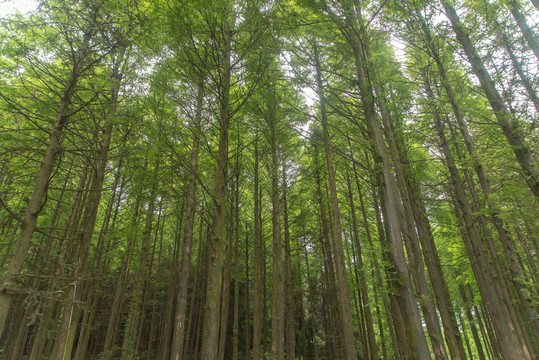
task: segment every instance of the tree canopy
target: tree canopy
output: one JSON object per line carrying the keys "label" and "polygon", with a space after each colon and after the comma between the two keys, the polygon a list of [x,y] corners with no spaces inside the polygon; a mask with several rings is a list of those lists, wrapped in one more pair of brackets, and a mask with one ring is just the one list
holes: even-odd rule
{"label": "tree canopy", "polygon": [[2,16],[0,27],[0,359],[288,359],[536,359],[539,355],[539,211],[539,132],[537,122],[539,111],[539,5],[536,0],[188,0],[40,0],[36,10]]}

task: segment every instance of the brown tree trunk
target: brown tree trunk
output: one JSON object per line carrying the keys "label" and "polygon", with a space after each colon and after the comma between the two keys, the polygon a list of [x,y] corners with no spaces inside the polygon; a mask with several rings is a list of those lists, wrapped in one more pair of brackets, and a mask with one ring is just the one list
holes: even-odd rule
{"label": "brown tree trunk", "polygon": [[[514,52],[509,40],[503,31],[502,26],[495,21],[497,29],[497,33],[500,39],[503,46],[508,54],[514,69],[515,69],[530,99],[534,105],[536,112],[539,112],[539,98],[536,91],[533,86],[532,83],[528,77],[524,72],[522,65],[517,58]],[[531,130],[533,130],[535,125],[533,121]]]}
{"label": "brown tree trunk", "polygon": [[[364,227],[369,245],[369,249],[373,254],[373,261],[372,259],[374,270],[371,272],[376,274],[376,283],[380,289],[384,289],[379,262],[375,254],[374,244],[371,233],[366,209],[360,182],[355,161],[350,142],[349,141],[350,155],[352,163],[352,168],[359,198]],[[383,303],[388,323],[388,329],[392,340],[392,344],[396,359],[399,359],[395,329],[392,317],[390,315],[390,307],[387,301],[387,292],[383,291],[380,295]],[[378,325],[382,343],[382,349],[384,353],[384,359],[388,357],[385,353],[384,333],[381,316],[377,305],[378,321]],[[378,204],[377,203],[376,196],[373,196],[377,215],[377,218],[379,218]],[[379,224],[380,239],[384,239],[383,227]]]}
{"label": "brown tree trunk", "polygon": [[[232,227],[233,222],[228,220],[226,227],[227,227],[227,242],[225,250],[225,255],[222,285],[221,299],[220,304],[220,323],[218,355],[218,360],[224,360],[227,335],[229,312],[230,290],[232,261],[233,257],[234,245],[233,231]],[[227,218],[231,220],[233,210],[234,202],[230,201],[230,209]]]}
{"label": "brown tree trunk", "polygon": [[[415,288],[418,293],[417,295],[424,317],[434,355],[436,359],[447,359],[447,355],[444,344],[436,309],[431,297],[428,287],[420,245],[419,238],[423,239],[425,234],[418,235],[418,231],[424,229],[418,227],[413,216],[414,212],[411,203],[409,191],[402,166],[399,151],[397,147],[385,105],[385,101],[381,97],[381,90],[378,84],[375,82],[375,90],[384,127],[385,136],[393,162],[400,196],[402,200],[402,208],[399,209],[403,228],[405,228],[403,236],[406,247],[409,263],[411,264],[410,271],[414,280]],[[365,46],[367,56],[370,58],[369,46]]]}
{"label": "brown tree trunk", "polygon": [[[200,316],[202,312],[201,308],[204,301],[204,291],[200,291],[204,289],[205,281],[205,277],[204,272],[207,262],[206,254],[207,250],[206,244],[203,243],[203,227],[204,221],[200,221],[198,240],[199,240],[197,258],[197,269],[193,281],[193,290],[191,294],[191,299],[189,309],[189,314],[186,318],[187,322],[184,344],[182,351],[183,358],[187,358],[189,350],[197,348],[198,340],[196,343],[195,340],[199,334],[198,330],[200,322]],[[192,329],[196,329],[196,335],[192,337]],[[194,351],[193,356],[197,354],[197,351]],[[207,233],[210,232],[208,223],[208,228]]]}
{"label": "brown tree trunk", "polygon": [[70,77],[66,83],[58,108],[48,144],[45,150],[42,162],[35,180],[33,189],[23,216],[20,231],[13,254],[9,262],[0,287],[0,337],[3,333],[10,309],[12,300],[11,292],[18,279],[19,274],[22,270],[30,249],[32,236],[35,230],[38,216],[42,209],[45,196],[49,186],[49,182],[57,156],[59,152],[63,129],[68,120],[68,110],[77,84],[83,70],[83,62],[88,53],[92,31],[88,30],[85,34],[83,44],[79,52],[75,54],[73,66]]}
{"label": "brown tree trunk", "polygon": [[[495,327],[496,331],[504,356],[510,358],[515,355],[520,359],[531,359],[530,352],[523,339],[519,324],[513,321],[513,309],[507,307],[508,301],[501,285],[497,283],[492,266],[488,260],[489,256],[482,241],[472,213],[471,207],[464,192],[463,185],[453,160],[449,146],[446,141],[442,123],[437,112],[433,111],[436,128],[440,137],[442,150],[445,157],[458,207],[462,213],[468,235],[465,239],[465,244],[475,276],[476,276],[483,300],[487,306]],[[431,101],[435,98],[429,84],[426,80],[427,91]]]}
{"label": "brown tree trunk", "polygon": [[187,207],[186,211],[187,215],[184,232],[180,266],[180,282],[178,286],[177,304],[171,350],[171,360],[179,360],[181,357],[185,336],[186,314],[189,276],[190,276],[192,243],[193,238],[194,222],[196,210],[196,189],[200,135],[199,130],[202,117],[202,108],[204,93],[203,88],[204,84],[201,78],[198,85],[195,120],[193,126],[193,144],[191,152],[191,158],[188,188],[187,191]]}
{"label": "brown tree trunk", "polygon": [[499,124],[521,167],[529,187],[535,196],[539,197],[539,173],[536,168],[535,161],[528,144],[523,136],[521,128],[516,119],[506,108],[503,101],[482,61],[476,51],[467,33],[466,27],[460,20],[456,11],[447,0],[440,0],[451,23],[456,36],[472,66],[472,68],[479,80],[482,88],[494,112]]}
{"label": "brown tree trunk", "polygon": [[271,192],[272,200],[272,217],[273,239],[273,247],[272,254],[273,258],[272,281],[272,311],[271,315],[272,319],[271,354],[272,359],[277,360],[282,360],[284,356],[284,312],[285,308],[284,277],[282,251],[281,212],[279,182],[279,173],[278,142],[277,138],[278,126],[276,115],[276,111],[277,107],[275,89],[274,88],[268,106],[269,125],[271,148],[271,170],[272,188]]}
{"label": "brown tree trunk", "polygon": [[486,359],[480,339],[476,328],[474,319],[471,311],[470,310],[469,300],[467,296],[463,286],[460,284],[459,289],[462,299],[464,303],[464,311],[470,325],[470,327],[478,355],[479,359],[484,360]]}
{"label": "brown tree trunk", "polygon": [[245,358],[249,360],[251,359],[250,355],[251,351],[251,330],[250,293],[249,256],[249,234],[247,230],[248,225],[246,222],[245,241],[245,259],[244,257],[245,265]]}
{"label": "brown tree trunk", "polygon": [[229,122],[231,114],[230,109],[231,52],[232,30],[233,23],[230,22],[232,8],[231,4],[227,4],[225,19],[222,25],[223,45],[221,63],[219,134],[217,161],[217,167],[213,200],[214,204],[213,225],[208,252],[209,261],[207,271],[206,305],[204,315],[204,322],[202,340],[202,351],[201,356],[202,360],[213,360],[217,359],[219,327],[219,305],[221,290],[221,272],[222,252],[225,223],[228,155]]}
{"label": "brown tree trunk", "polygon": [[521,8],[518,0],[511,0],[511,2],[507,5],[521,32],[526,41],[535,55],[535,56],[539,62],[539,43],[533,31],[526,22],[526,18],[520,11]]}
{"label": "brown tree trunk", "polygon": [[361,289],[359,297],[364,307],[366,331],[367,335],[367,340],[369,352],[364,354],[365,356],[372,360],[378,360],[378,352],[374,330],[369,297],[368,294],[368,287],[365,275],[362,251],[358,231],[358,226],[354,198],[350,179],[348,173],[346,175],[346,182],[348,189],[350,206],[350,210],[352,221],[352,230],[355,247],[353,251],[357,254],[356,259],[357,265],[355,269],[359,268],[360,275],[359,273],[358,291]]}
{"label": "brown tree trunk", "polygon": [[367,77],[366,61],[362,41],[358,27],[358,19],[353,9],[346,7],[346,26],[348,31],[342,31],[347,36],[354,53],[356,71],[368,133],[373,143],[377,172],[376,177],[381,194],[382,209],[384,216],[384,226],[391,248],[391,252],[395,268],[393,283],[399,300],[400,313],[406,328],[405,338],[398,338],[401,356],[405,359],[412,358],[430,359],[430,354],[421,323],[421,319],[412,289],[402,241],[402,230],[399,218],[399,209],[402,205],[401,200],[398,196],[398,190],[382,133],[375,109],[375,102],[373,90]]}
{"label": "brown tree trunk", "polygon": [[[239,244],[240,246],[240,222],[239,215],[240,203],[239,199],[240,181],[240,154],[238,153],[236,157],[235,168],[235,182],[234,193],[235,197],[234,210],[234,275],[234,303],[233,326],[233,351],[232,360],[237,360],[239,352],[239,315],[240,283],[239,279],[240,263]],[[238,139],[237,148],[240,148],[240,141],[239,126],[238,128]],[[246,283],[247,281],[247,274],[246,276]]]}
{"label": "brown tree trunk", "polygon": [[[308,289],[308,298],[307,296],[309,310],[311,318],[311,329],[313,338],[311,339],[313,343],[315,359],[318,360],[319,358],[318,342],[316,340],[317,335],[317,330],[315,324],[315,313],[316,313],[314,305],[314,281],[311,277],[311,273],[309,263],[309,257],[306,249],[304,246],[303,250],[305,258],[306,270],[307,281]],[[305,227],[304,229],[303,233],[305,233]]]}
{"label": "brown tree trunk", "polygon": [[290,233],[288,214],[288,203],[287,194],[288,186],[286,172],[287,174],[286,160],[283,159],[282,181],[283,191],[283,218],[285,254],[285,294],[286,298],[285,305],[285,320],[286,360],[295,360],[295,306],[294,297],[295,293],[294,284],[291,254]]}
{"label": "brown tree trunk", "polygon": [[[123,299],[125,293],[125,289],[127,285],[128,270],[131,253],[136,234],[130,234],[127,239],[125,250],[125,253],[122,259],[122,264],[119,273],[114,297],[110,312],[109,320],[105,337],[104,347],[102,355],[102,360],[110,360],[113,356],[113,343],[117,333]],[[136,229],[139,219],[140,204],[142,200],[142,187],[140,187],[140,191],[136,198],[131,219],[131,228]],[[147,160],[144,166],[145,171],[147,167]]]}
{"label": "brown tree trunk", "polygon": [[[177,305],[178,284],[180,262],[179,260],[180,248],[182,247],[181,238],[182,238],[184,207],[185,202],[181,201],[181,206],[176,213],[178,222],[175,231],[174,242],[172,256],[172,268],[167,287],[167,293],[164,317],[164,319],[161,330],[161,334],[158,345],[159,349],[158,357],[162,359],[167,359],[171,358],[171,350],[176,317],[175,312]],[[180,356],[181,354],[181,347],[180,349]]]}
{"label": "brown tree trunk", "polygon": [[[151,265],[151,244],[156,195],[156,186],[157,182],[153,182],[151,189],[146,216],[146,221],[141,243],[139,265],[135,273],[135,282],[132,295],[131,304],[126,322],[122,347],[122,360],[132,360],[138,356],[138,343],[140,324],[144,306],[146,294],[146,287]],[[157,161],[152,178],[156,180],[159,169],[159,162]]]}
{"label": "brown tree trunk", "polygon": [[258,169],[259,165],[258,150],[258,135],[255,134],[254,149],[254,236],[254,287],[253,334],[253,360],[260,360],[261,352],[263,317],[263,269],[264,265],[263,248],[261,233],[261,227],[259,193],[259,174]]}
{"label": "brown tree trunk", "polygon": [[324,271],[326,288],[324,292],[326,311],[324,311],[325,326],[328,351],[333,352],[333,357],[342,358],[344,349],[341,345],[343,340],[340,309],[335,295],[337,292],[337,284],[331,246],[330,241],[329,227],[326,215],[324,200],[321,186],[322,180],[321,180],[318,148],[315,144],[314,151],[314,156],[316,191],[317,199],[320,211],[319,220],[320,218],[320,227],[321,233],[319,237],[324,263]]}
{"label": "brown tree trunk", "polygon": [[357,351],[355,346],[354,333],[350,303],[350,297],[344,255],[342,234],[335,176],[335,172],[333,164],[332,146],[329,135],[326,110],[326,101],[323,88],[320,65],[318,55],[317,45],[314,43],[314,55],[316,70],[317,88],[320,104],[320,109],[321,113],[320,118],[322,125],[323,140],[325,149],[327,166],[331,204],[332,233],[337,285],[337,295],[338,303],[341,315],[341,322],[344,344],[344,354],[347,359],[357,360]]}

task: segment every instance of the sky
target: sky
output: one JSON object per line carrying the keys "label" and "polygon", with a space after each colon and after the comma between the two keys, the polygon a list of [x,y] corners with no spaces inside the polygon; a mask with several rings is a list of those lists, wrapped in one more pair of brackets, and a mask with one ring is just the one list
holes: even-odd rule
{"label": "sky", "polygon": [[0,0],[0,18],[10,14],[14,14],[17,10],[22,13],[25,13],[36,9],[38,1],[34,0]]}

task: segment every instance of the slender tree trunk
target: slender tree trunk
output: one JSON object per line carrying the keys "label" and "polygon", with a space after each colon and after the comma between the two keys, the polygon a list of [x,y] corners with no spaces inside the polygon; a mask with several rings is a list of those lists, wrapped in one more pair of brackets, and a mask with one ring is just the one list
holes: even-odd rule
{"label": "slender tree trunk", "polygon": [[[437,130],[440,137],[442,150],[446,160],[446,164],[450,172],[452,185],[456,196],[458,207],[462,212],[468,236],[465,243],[474,273],[478,281],[479,289],[495,325],[496,331],[504,356],[510,358],[515,355],[520,359],[531,359],[531,355],[523,339],[519,324],[514,322],[513,310],[507,307],[508,301],[505,297],[505,293],[495,279],[494,271],[488,260],[488,254],[485,248],[474,220],[471,207],[464,192],[463,186],[443,131],[443,126],[438,114],[435,110],[434,117]],[[425,83],[430,99],[434,98],[428,82]]]}
{"label": "slender tree trunk", "polygon": [[[234,192],[235,196],[234,213],[234,270],[234,307],[233,330],[233,357],[232,355],[233,360],[237,360],[239,352],[239,315],[240,283],[239,279],[240,263],[239,244],[240,246],[240,222],[239,215],[240,203],[239,199],[240,181],[240,154],[238,153],[236,157],[235,166],[235,185]],[[239,126],[238,128],[238,139],[237,148],[240,148],[240,141]]]}
{"label": "slender tree trunk", "polygon": [[250,360],[251,343],[250,341],[251,337],[250,304],[250,291],[249,258],[249,234],[247,230],[247,224],[246,222],[245,241],[245,297],[245,359]]}
{"label": "slender tree trunk", "polygon": [[[113,124],[113,117],[115,116],[121,80],[120,68],[123,59],[124,51],[120,51],[119,59],[112,72],[111,78],[113,85],[111,95],[105,120],[106,123],[104,132],[93,174],[92,183],[85,206],[82,224],[77,260],[74,272],[76,279],[71,288],[69,297],[73,299],[73,302],[68,302],[64,309],[61,325],[58,331],[52,357],[59,359],[64,357],[71,358],[70,352],[66,352],[66,349],[72,349],[74,338],[74,334],[68,338],[72,320],[78,321],[80,312],[80,308],[75,306],[75,302],[81,301],[85,285],[83,279],[86,274],[93,234],[101,197],[109,149],[112,136]],[[76,331],[75,325],[72,331]]]}
{"label": "slender tree trunk", "polygon": [[254,231],[254,287],[253,334],[253,360],[260,360],[261,351],[263,319],[263,270],[264,266],[263,247],[261,233],[260,204],[259,197],[259,174],[258,169],[259,165],[258,150],[258,135],[255,135],[254,150]]}
{"label": "slender tree trunk", "polygon": [[378,352],[374,330],[369,297],[368,294],[368,286],[366,281],[364,267],[362,251],[359,238],[358,227],[354,198],[350,179],[348,173],[346,175],[346,182],[349,194],[350,210],[352,221],[352,230],[355,247],[354,252],[357,254],[356,259],[357,265],[355,269],[359,268],[360,273],[358,286],[361,290],[359,296],[364,307],[368,349],[369,349],[368,358],[372,360],[378,360]]}
{"label": "slender tree trunk", "polygon": [[[239,266],[240,262],[239,251],[239,234],[238,230],[235,230],[236,234],[235,234],[234,257],[234,288],[233,329],[233,333],[232,342],[233,346],[232,359],[237,360],[239,353],[239,304],[240,296],[239,291],[240,287],[239,274]],[[235,228],[237,228],[239,224],[236,222]],[[236,209],[238,209],[238,203],[236,203]]]}
{"label": "slender tree trunk", "polygon": [[534,158],[526,141],[517,120],[506,108],[503,101],[482,61],[476,51],[467,33],[466,27],[460,20],[455,9],[451,5],[448,0],[440,0],[456,34],[457,39],[461,45],[470,63],[493,110],[500,126],[522,169],[527,182],[532,192],[539,198],[539,173],[536,167]]}
{"label": "slender tree trunk", "polygon": [[393,283],[399,298],[398,304],[400,308],[400,312],[406,328],[405,337],[399,339],[400,352],[404,359],[413,358],[430,359],[430,354],[421,323],[421,319],[414,296],[406,262],[402,240],[402,231],[399,219],[398,208],[402,205],[398,196],[398,191],[387,151],[375,110],[374,94],[367,78],[367,73],[365,67],[365,56],[356,15],[352,9],[346,8],[346,25],[349,30],[345,32],[353,49],[357,76],[359,83],[362,104],[365,112],[366,123],[369,135],[373,142],[377,172],[376,178],[381,192],[385,231],[389,240],[396,273]]}
{"label": "slender tree trunk", "polygon": [[[230,291],[231,275],[231,271],[234,247],[233,228],[232,230],[233,222],[229,220],[226,225],[227,229],[227,244],[225,250],[224,270],[223,271],[222,289],[220,305],[221,309],[220,314],[220,330],[219,337],[218,360],[224,360],[227,335],[229,312]],[[230,209],[227,218],[231,220],[233,210],[234,202],[230,201]]]}
{"label": "slender tree trunk", "polygon": [[32,236],[35,230],[38,217],[42,209],[45,196],[56,159],[59,153],[63,130],[69,118],[68,109],[83,69],[83,62],[88,53],[91,31],[88,31],[85,35],[82,48],[76,53],[70,77],[66,83],[59,105],[48,145],[45,150],[42,162],[36,178],[34,187],[23,216],[20,231],[13,254],[9,262],[0,287],[0,337],[3,333],[10,309],[12,300],[12,289],[18,280],[18,276],[22,270],[30,249]]}
{"label": "slender tree trunk", "polygon": [[[199,227],[199,233],[198,238],[199,240],[197,258],[197,267],[198,271],[196,271],[193,281],[193,290],[191,294],[191,300],[189,308],[189,314],[186,318],[187,324],[184,345],[182,350],[183,358],[187,358],[188,351],[191,349],[195,349],[196,345],[193,339],[197,337],[191,335],[192,329],[198,327],[200,313],[198,304],[202,304],[204,293],[199,289],[203,289],[205,284],[205,278],[203,270],[206,267],[207,259],[203,254],[205,255],[207,250],[206,246],[203,243],[203,227],[204,221],[201,219]],[[196,307],[195,304],[195,300],[199,300]],[[209,233],[209,224],[207,232]],[[198,330],[197,335],[198,337]]]}
{"label": "slender tree trunk", "polygon": [[470,325],[470,327],[479,359],[484,360],[486,359],[480,339],[475,324],[473,316],[470,310],[469,304],[469,300],[467,296],[463,286],[460,284],[459,289],[462,299],[464,303],[464,311]]}
{"label": "slender tree trunk", "polygon": [[320,65],[318,57],[318,52],[316,44],[314,44],[314,53],[316,70],[317,88],[320,104],[323,139],[326,155],[326,159],[328,171],[329,185],[331,204],[334,258],[337,283],[337,294],[338,302],[342,318],[342,329],[344,344],[345,355],[347,359],[357,360],[357,351],[355,346],[354,333],[350,303],[350,297],[344,255],[342,233],[340,219],[340,212],[338,203],[337,190],[331,145],[328,128],[326,109],[326,101],[323,88]]}
{"label": "slender tree trunk", "polygon": [[[309,258],[306,247],[303,248],[304,251],[306,268],[306,272],[308,288],[308,296],[307,298],[308,302],[309,310],[311,317],[310,321],[311,323],[311,329],[313,338],[312,339],[314,350],[314,356],[316,360],[318,360],[319,356],[318,343],[316,339],[317,337],[317,330],[315,324],[315,313],[316,313],[314,305],[314,281],[311,277],[311,273],[309,263]],[[305,234],[305,227],[303,231]]]}
{"label": "slender tree trunk", "polygon": [[[539,112],[539,98],[536,91],[533,86],[532,83],[528,77],[524,72],[522,65],[517,58],[512,48],[509,40],[505,34],[501,25],[494,20],[496,25],[498,37],[499,37],[503,46],[508,54],[514,69],[515,69],[530,99],[534,105],[536,112]],[[534,129],[535,121],[532,125],[532,130]]]}
{"label": "slender tree trunk", "polygon": [[279,181],[279,160],[278,156],[277,124],[276,111],[277,107],[275,89],[272,89],[273,93],[269,102],[269,119],[271,150],[271,169],[272,189],[271,193],[272,199],[272,216],[273,242],[272,297],[272,326],[271,349],[271,356],[273,360],[282,360],[284,357],[284,330],[285,300],[284,277],[282,253],[281,211]]}
{"label": "slender tree trunk", "polygon": [[195,215],[196,211],[196,189],[198,162],[198,157],[200,138],[199,130],[202,116],[202,108],[204,92],[203,87],[204,84],[201,78],[198,85],[196,111],[193,129],[193,146],[191,152],[191,159],[189,181],[187,192],[187,207],[186,211],[187,215],[183,240],[180,276],[180,282],[178,286],[177,305],[171,351],[171,360],[179,360],[181,356],[185,336],[185,332],[188,284],[190,274],[192,245]]}
{"label": "slender tree trunk", "polygon": [[[158,330],[157,321],[157,316],[158,308],[157,310],[158,298],[158,291],[150,289],[150,292],[153,292],[153,296],[149,305],[151,314],[149,332],[147,336],[148,340],[146,354],[147,360],[152,360],[157,356],[154,348],[154,343],[156,339],[156,334]],[[156,239],[154,243],[155,245],[159,237],[159,249],[156,267],[159,269],[162,263],[163,251],[163,242],[165,222],[166,218],[163,214],[163,200],[161,200],[159,206],[157,223],[154,238]],[[150,267],[150,274],[149,279],[151,279],[152,270]],[[151,287],[152,283],[147,285]]]}
{"label": "slender tree trunk", "polygon": [[511,0],[510,4],[507,5],[526,41],[535,55],[538,61],[539,59],[539,43],[536,36],[533,31],[526,22],[526,18],[520,11],[521,8],[518,0]]}
{"label": "slender tree trunk", "polygon": [[286,160],[283,159],[282,181],[283,183],[283,215],[285,255],[285,294],[286,298],[285,305],[285,324],[286,332],[285,336],[286,344],[286,360],[295,360],[295,308],[294,297],[295,293],[291,254],[290,233],[288,213],[288,205],[287,192],[288,186],[286,172],[287,174]]}
{"label": "slender tree trunk", "polygon": [[327,321],[325,328],[327,332],[326,337],[328,342],[327,347],[335,353],[332,356],[342,358],[344,349],[341,345],[343,339],[342,330],[342,323],[340,309],[335,295],[337,292],[337,283],[335,273],[335,269],[333,261],[328,222],[326,216],[324,200],[321,185],[321,168],[319,164],[319,158],[318,147],[314,147],[314,156],[316,191],[318,204],[320,209],[320,213],[319,217],[321,230],[320,239],[322,254],[324,261],[324,271],[326,287],[324,294],[326,300],[325,304],[328,310],[324,312],[325,318]]}
{"label": "slender tree trunk", "polygon": [[[405,229],[403,236],[406,247],[408,259],[410,264],[410,271],[413,277],[416,291],[418,292],[418,299],[421,307],[433,350],[436,359],[447,359],[447,355],[444,344],[436,309],[429,292],[419,240],[418,232],[421,228],[417,226],[413,214],[409,191],[402,167],[400,155],[395,140],[385,105],[385,101],[381,97],[381,90],[378,84],[375,82],[375,92],[378,98],[378,102],[384,127],[385,136],[393,161],[400,197],[402,200],[402,208],[399,209],[403,228]],[[366,52],[370,59],[369,47],[365,46]]]}
{"label": "slender tree trunk", "polygon": [[[129,262],[131,255],[133,243],[137,235],[138,234],[134,233],[128,236],[125,249],[125,253],[122,259],[122,264],[119,273],[113,302],[111,307],[109,320],[107,328],[102,356],[102,360],[110,360],[113,356],[113,346],[118,327],[123,299],[127,282]],[[136,198],[131,219],[131,228],[136,230],[139,219],[140,204],[142,200],[142,187],[140,187],[140,191]],[[147,169],[147,159],[143,168]]]}
{"label": "slender tree trunk", "polygon": [[217,359],[219,326],[219,303],[221,291],[221,272],[222,252],[225,222],[228,154],[228,143],[230,112],[230,104],[231,54],[232,28],[233,22],[229,22],[231,15],[228,11],[232,11],[230,4],[227,4],[227,13],[222,27],[223,43],[221,70],[220,108],[219,125],[219,136],[216,177],[215,181],[213,225],[208,252],[209,261],[207,271],[206,308],[205,306],[201,359],[206,360],[213,360]]}
{"label": "slender tree trunk", "polygon": [[[146,215],[146,221],[141,243],[139,265],[135,273],[135,282],[129,311],[124,333],[121,360],[132,360],[137,356],[138,352],[139,325],[143,316],[143,310],[145,301],[147,280],[152,261],[151,256],[151,243],[156,194],[156,186],[157,182],[154,182],[151,188],[150,197],[148,201],[148,207]],[[152,179],[156,179],[159,169],[159,162],[156,163]]]}
{"label": "slender tree trunk", "polygon": [[[297,255],[295,264],[297,268],[292,272],[294,291],[294,296],[296,311],[296,326],[299,349],[298,357],[304,359],[308,359],[307,347],[305,310],[304,307],[304,290],[302,276],[301,256]],[[299,244],[296,243],[297,252]],[[291,257],[292,253],[293,249],[291,249]]]}
{"label": "slender tree trunk", "polygon": [[[178,283],[180,262],[179,259],[180,249],[182,245],[181,241],[183,228],[184,202],[182,201],[181,208],[176,208],[180,211],[177,212],[178,225],[176,227],[174,241],[172,259],[173,262],[167,288],[170,290],[167,293],[164,320],[159,341],[159,350],[158,357],[162,359],[169,359],[171,356],[171,351],[173,338],[173,334],[175,326],[175,312],[177,305]],[[181,356],[181,347],[179,353]]]}
{"label": "slender tree trunk", "polygon": [[[367,239],[370,247],[370,250],[373,254],[373,261],[374,268],[373,272],[375,272],[377,284],[379,289],[383,289],[384,287],[381,274],[380,266],[377,258],[375,254],[374,244],[371,233],[366,209],[356,165],[350,142],[349,141],[350,154],[355,181],[359,197],[362,216]],[[390,307],[387,301],[387,292],[383,291],[381,296],[387,317],[389,331],[392,341],[393,349],[398,360],[398,352],[395,328],[392,317],[390,315]],[[378,321],[379,331],[383,341],[384,335],[382,320],[379,313],[378,315]],[[379,226],[380,236],[381,239],[385,237],[382,226]],[[379,215],[377,202],[375,197],[374,197],[377,216]],[[382,347],[384,353],[385,351],[385,344],[382,340]],[[384,355],[384,360],[388,356]]]}

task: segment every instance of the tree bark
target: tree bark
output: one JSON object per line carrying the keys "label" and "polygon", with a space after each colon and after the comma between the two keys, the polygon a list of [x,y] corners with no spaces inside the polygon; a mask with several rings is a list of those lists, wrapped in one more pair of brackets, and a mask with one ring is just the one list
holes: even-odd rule
{"label": "tree bark", "polygon": [[526,18],[520,11],[521,8],[518,0],[511,0],[510,4],[508,4],[509,9],[519,28],[523,36],[533,52],[539,62],[539,43],[533,31],[526,22]]}
{"label": "tree bark", "polygon": [[222,25],[223,45],[221,63],[221,75],[219,130],[219,138],[217,160],[217,167],[214,192],[214,203],[213,226],[208,251],[209,262],[207,272],[206,304],[204,314],[204,322],[202,340],[202,347],[201,359],[206,360],[213,360],[217,359],[219,326],[219,305],[221,290],[221,272],[222,252],[225,223],[227,179],[229,124],[230,118],[230,92],[231,70],[231,44],[233,31],[230,19],[231,4],[227,4],[225,19]]}
{"label": "tree bark", "polygon": [[[157,182],[153,182],[150,193],[146,215],[146,221],[142,237],[139,260],[139,265],[135,272],[135,281],[128,315],[124,330],[121,360],[130,360],[135,359],[138,355],[138,342],[140,325],[146,294],[146,286],[150,271],[153,253],[151,255],[151,244],[156,195],[156,186]],[[157,179],[157,175],[159,170],[159,160],[155,166],[152,179]]]}
{"label": "tree bark", "polygon": [[178,286],[177,303],[171,350],[171,360],[180,360],[184,343],[185,333],[188,284],[191,266],[191,256],[195,214],[196,212],[196,189],[198,162],[198,156],[200,139],[199,135],[202,116],[202,108],[204,92],[203,89],[204,84],[201,78],[198,84],[196,110],[195,118],[193,126],[193,144],[191,152],[191,158],[188,188],[187,191],[187,206],[186,211],[187,215],[183,238],[180,278],[180,282]]}
{"label": "tree bark", "polygon": [[275,90],[273,87],[270,101],[268,102],[269,119],[271,150],[271,170],[272,188],[271,192],[272,202],[272,214],[273,244],[272,255],[273,259],[272,280],[272,326],[271,349],[271,356],[273,360],[282,360],[284,357],[284,315],[285,305],[284,296],[284,277],[282,253],[281,210],[279,182],[279,165],[278,142],[277,138],[278,134],[276,112],[277,107]]}
{"label": "tree bark", "polygon": [[355,248],[357,265],[355,268],[359,268],[359,281],[358,285],[361,290],[359,297],[364,307],[366,331],[369,353],[364,355],[372,360],[378,360],[378,353],[372,318],[370,302],[368,294],[368,286],[366,281],[364,267],[362,251],[359,238],[357,217],[356,216],[356,212],[351,183],[348,173],[346,175],[346,182],[349,194],[350,210],[352,221],[352,230]]}
{"label": "tree bark", "polygon": [[31,244],[32,236],[35,230],[38,217],[44,204],[43,202],[48,189],[50,180],[55,162],[60,150],[63,129],[69,119],[68,109],[83,69],[83,63],[89,52],[89,43],[93,34],[90,28],[84,35],[83,46],[75,55],[70,77],[66,83],[58,108],[48,144],[45,150],[42,162],[34,183],[34,187],[23,216],[20,231],[12,257],[7,266],[6,272],[0,287],[0,337],[5,329],[5,324],[10,310],[12,299],[11,292],[25,263]]}
{"label": "tree bark", "polygon": [[[436,109],[433,113],[436,128],[441,142],[441,146],[451,178],[451,183],[456,197],[457,205],[462,214],[468,236],[464,238],[467,252],[482,295],[483,300],[486,304],[493,321],[497,336],[504,355],[508,358],[515,356],[520,359],[531,359],[530,351],[523,340],[523,335],[518,324],[513,321],[512,309],[507,307],[508,301],[503,290],[497,282],[494,272],[488,260],[489,256],[482,241],[473,216],[471,207],[466,197],[461,180],[443,131],[443,126]],[[430,89],[430,84],[426,81],[428,96],[432,100],[434,95]]]}
{"label": "tree bark", "polygon": [[476,51],[467,33],[465,26],[460,20],[456,11],[447,0],[440,0],[452,25],[458,41],[461,45],[471,65],[473,70],[480,82],[482,88],[496,116],[498,123],[501,128],[519,163],[529,187],[536,197],[539,197],[539,173],[536,167],[534,158],[531,152],[528,144],[524,138],[521,128],[517,120],[507,109],[491,78],[482,61]]}
{"label": "tree bark", "polygon": [[317,45],[314,43],[314,55],[316,70],[317,90],[319,98],[321,115],[320,120],[322,124],[323,141],[325,149],[331,203],[333,246],[337,284],[338,302],[342,319],[341,323],[344,343],[345,357],[352,360],[357,359],[357,352],[355,344],[350,303],[350,297],[344,255],[342,233],[340,219],[340,213],[338,201],[335,174],[333,163],[332,146],[330,140],[328,128],[326,108],[326,101],[323,88]]}
{"label": "tree bark", "polygon": [[367,77],[368,72],[365,68],[365,56],[357,18],[353,9],[346,7],[346,28],[343,32],[349,41],[354,53],[356,71],[366,123],[369,135],[373,142],[376,167],[376,178],[381,194],[382,209],[384,216],[384,227],[391,246],[391,252],[396,271],[393,283],[399,298],[398,304],[400,308],[400,312],[406,328],[405,337],[398,339],[402,359],[413,358],[430,359],[430,354],[421,323],[421,319],[414,296],[405,257],[402,239],[402,230],[399,218],[398,208],[402,206],[386,147],[376,113],[374,93]]}
{"label": "tree bark", "polygon": [[[80,312],[80,308],[74,304],[81,301],[85,285],[84,280],[87,270],[93,234],[103,188],[103,184],[105,176],[105,172],[112,135],[113,125],[113,117],[115,117],[121,79],[120,68],[123,63],[123,59],[124,51],[120,51],[111,75],[112,85],[112,89],[105,120],[106,123],[91,182],[92,185],[89,192],[82,220],[82,228],[79,237],[79,244],[77,260],[74,272],[75,280],[71,287],[69,296],[73,301],[68,302],[64,309],[61,325],[57,333],[55,344],[52,357],[60,359],[64,357],[71,358],[70,352],[66,352],[66,349],[71,349],[74,341],[74,335],[70,336],[68,341],[68,335],[70,331],[72,318],[77,322]],[[72,331],[77,331],[75,327]]]}
{"label": "tree bark", "polygon": [[[122,264],[119,273],[113,302],[111,307],[109,320],[107,328],[102,356],[102,360],[110,360],[113,356],[113,345],[119,322],[122,304],[126,286],[129,269],[129,262],[134,240],[137,234],[131,234],[127,239],[125,250],[125,253],[122,259]],[[140,204],[142,200],[142,186],[136,198],[131,219],[131,228],[136,229],[139,219]],[[147,167],[147,159],[144,166],[145,170]]]}
{"label": "tree bark", "polygon": [[264,265],[263,248],[261,233],[260,204],[259,199],[259,174],[258,169],[259,165],[258,150],[258,135],[255,134],[254,149],[254,235],[254,287],[253,334],[253,360],[260,360],[261,351],[263,312],[263,269]]}
{"label": "tree bark", "polygon": [[288,192],[287,173],[286,161],[284,158],[283,163],[282,177],[283,195],[283,218],[284,234],[285,256],[285,294],[286,298],[285,305],[285,318],[286,360],[295,360],[295,304],[294,299],[295,291],[295,287],[293,275],[290,233],[288,213],[288,200],[287,196]]}

